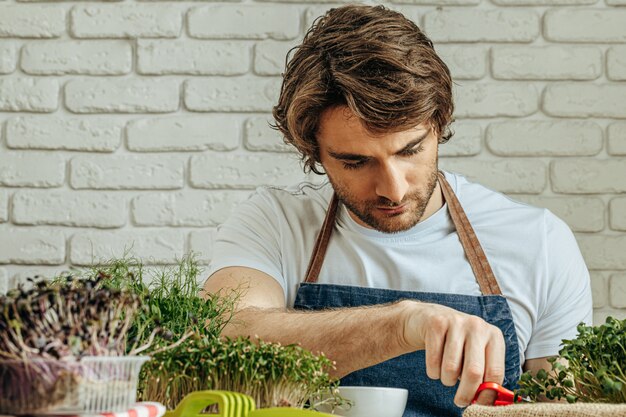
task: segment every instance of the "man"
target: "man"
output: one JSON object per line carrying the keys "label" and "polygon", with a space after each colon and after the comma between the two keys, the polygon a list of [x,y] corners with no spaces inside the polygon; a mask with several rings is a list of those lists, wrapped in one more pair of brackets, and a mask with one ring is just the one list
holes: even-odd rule
{"label": "man", "polygon": [[[450,138],[449,126],[453,111],[450,74],[429,40],[409,19],[382,7],[347,6],[331,10],[313,25],[287,65],[278,105],[273,109],[277,128],[298,149],[307,168],[328,175],[328,182],[321,185],[307,183],[285,189],[262,187],[219,228],[206,289],[210,293],[247,286],[238,307],[237,320],[226,328],[227,335],[257,335],[265,340],[299,344],[336,360],[336,373],[345,385],[395,386],[409,388],[409,399],[405,416],[459,415],[484,380],[514,387],[522,369],[537,370],[548,366],[546,358],[557,354],[562,339],[574,337],[577,323],[591,319],[591,300],[588,273],[570,229],[548,211],[521,204],[452,173],[438,172],[438,146]],[[495,394],[485,391],[478,402],[491,403]]]}

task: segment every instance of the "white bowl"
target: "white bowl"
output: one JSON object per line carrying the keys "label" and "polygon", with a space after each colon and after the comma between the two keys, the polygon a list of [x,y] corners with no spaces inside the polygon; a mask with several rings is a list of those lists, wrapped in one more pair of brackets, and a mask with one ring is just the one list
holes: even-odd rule
{"label": "white bowl", "polygon": [[345,399],[349,400],[354,404],[349,409],[339,408],[332,409],[332,407],[324,405],[317,407],[318,411],[324,412],[346,417],[402,417],[405,409],[408,395],[408,390],[400,388],[377,387],[355,386],[338,386],[339,395]]}

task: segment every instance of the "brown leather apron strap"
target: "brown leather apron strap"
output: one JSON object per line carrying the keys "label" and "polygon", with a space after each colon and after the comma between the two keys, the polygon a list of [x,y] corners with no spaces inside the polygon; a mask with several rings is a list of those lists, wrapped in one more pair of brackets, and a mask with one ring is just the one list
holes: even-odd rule
{"label": "brown leather apron strap", "polygon": [[[459,238],[479,286],[483,295],[501,295],[501,291],[486,256],[470,223],[461,205],[442,172],[439,172],[439,182],[453,222],[456,228]],[[316,283],[323,263],[329,240],[333,230],[338,206],[338,198],[333,195],[322,226],[317,238],[311,259],[308,266],[304,282],[311,283]]]}
{"label": "brown leather apron strap", "polygon": [[320,232],[317,237],[312,256],[309,263],[306,274],[305,282],[309,283],[313,283],[317,282],[318,278],[325,256],[331,234],[334,227],[337,209],[338,207],[338,199],[334,192]]}
{"label": "brown leather apron strap", "polygon": [[483,295],[501,295],[501,291],[487,258],[473,229],[458,199],[441,171],[439,173],[440,183],[445,201],[448,205],[448,209],[460,240],[480,288]]}

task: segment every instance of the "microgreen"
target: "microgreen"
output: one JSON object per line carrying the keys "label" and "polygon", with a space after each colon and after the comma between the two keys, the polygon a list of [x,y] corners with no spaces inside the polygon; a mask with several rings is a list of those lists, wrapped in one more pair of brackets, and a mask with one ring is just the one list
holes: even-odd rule
{"label": "microgreen", "polygon": [[141,297],[128,290],[108,288],[101,285],[103,278],[81,279],[70,275],[50,281],[30,280],[33,285],[28,290],[22,285],[0,297],[0,394],[0,413],[32,413],[45,412],[75,394],[78,387],[85,371],[80,362],[81,358],[88,356],[123,356],[127,350],[128,331],[141,307]]}
{"label": "microgreen", "polygon": [[70,276],[50,282],[30,280],[35,284],[28,291],[21,286],[0,297],[0,357],[8,359],[58,359],[77,358],[88,355],[93,356],[116,356],[124,354],[126,347],[127,332],[140,308],[140,297],[130,291],[100,287],[101,278],[84,280]]}
{"label": "microgreen", "polygon": [[164,403],[169,407],[174,407],[188,392],[209,389],[225,390],[245,393],[255,400],[257,407],[285,406],[294,407],[303,407],[306,401],[334,388],[338,384],[329,377],[328,372],[332,367],[332,362],[323,355],[317,356],[297,345],[283,345],[245,338],[229,339],[192,337],[172,350],[154,356],[154,360],[144,368],[151,383],[144,385],[144,398]]}
{"label": "microgreen", "polygon": [[530,371],[523,374],[519,382],[520,388],[515,394],[535,399],[543,395],[550,400],[557,399],[565,399],[571,403],[579,401],[583,402],[626,403],[626,321],[608,317],[605,323],[599,326],[588,326],[581,324],[577,326],[578,334],[574,340],[563,340],[563,347],[559,352],[559,356],[549,359],[551,370],[539,370],[534,376]]}
{"label": "microgreen", "polygon": [[[322,392],[333,391],[337,384],[328,374],[334,364],[323,355],[317,356],[297,345],[283,345],[245,338],[221,339],[221,331],[232,318],[239,291],[223,294],[203,294],[198,282],[201,272],[194,255],[190,254],[179,261],[176,266],[164,268],[147,277],[140,260],[127,257],[110,261],[91,270],[89,275],[106,277],[106,285],[120,289],[130,289],[141,296],[146,308],[139,313],[129,332],[129,346],[142,345],[151,346],[143,352],[153,359],[144,365],[140,378],[138,397],[142,400],[157,401],[172,409],[190,392],[200,390],[228,390],[248,394],[254,398],[258,407],[281,406],[303,407],[310,398],[318,398]],[[331,404],[341,402],[341,398],[335,394],[325,401]]]}

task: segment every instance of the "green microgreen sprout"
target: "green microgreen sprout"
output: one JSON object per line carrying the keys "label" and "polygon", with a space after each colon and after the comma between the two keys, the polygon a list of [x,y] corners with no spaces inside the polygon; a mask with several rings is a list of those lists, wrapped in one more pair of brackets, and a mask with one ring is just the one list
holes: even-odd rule
{"label": "green microgreen sprout", "polygon": [[563,346],[558,356],[549,359],[551,370],[539,370],[534,376],[531,372],[524,373],[519,380],[520,389],[515,392],[517,396],[527,397],[533,400],[544,397],[550,400],[558,400],[565,399],[570,402],[626,403],[626,321],[608,317],[605,323],[599,326],[587,326],[581,323],[577,326],[578,336],[572,340],[563,340]]}
{"label": "green microgreen sprout", "polygon": [[[315,405],[314,401],[307,403],[312,398],[319,398],[322,392],[334,393],[324,401],[330,404],[343,402],[336,392],[337,381],[330,378],[328,373],[334,365],[323,355],[317,356],[297,345],[283,345],[245,338],[229,339],[221,338],[222,329],[232,320],[240,290],[224,294],[203,294],[199,281],[202,272],[194,254],[188,254],[172,267],[166,267],[151,274],[146,273],[140,260],[127,257],[113,260],[90,271],[91,276],[105,276],[107,285],[120,289],[129,289],[141,297],[146,308],[139,313],[130,328],[128,346],[149,345],[145,352],[153,359],[144,365],[140,377],[138,396],[140,400],[161,402],[169,409],[175,408],[185,395],[197,390],[226,390],[244,393],[253,397],[258,408],[276,406],[302,407]],[[163,330],[154,334],[156,328]]]}
{"label": "green microgreen sprout", "polygon": [[31,288],[27,289],[22,285],[0,297],[0,412],[45,411],[57,404],[62,403],[74,391],[83,375],[84,369],[80,363],[81,358],[89,356],[124,356],[127,352],[127,335],[137,314],[141,309],[141,297],[130,291],[101,286],[103,278],[83,279],[70,274],[50,281],[30,279]]}

